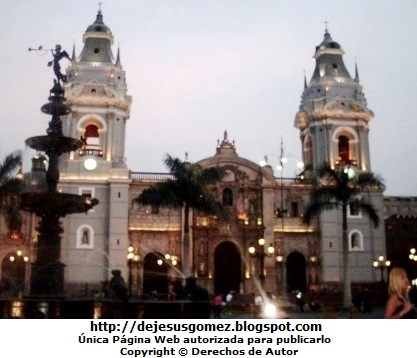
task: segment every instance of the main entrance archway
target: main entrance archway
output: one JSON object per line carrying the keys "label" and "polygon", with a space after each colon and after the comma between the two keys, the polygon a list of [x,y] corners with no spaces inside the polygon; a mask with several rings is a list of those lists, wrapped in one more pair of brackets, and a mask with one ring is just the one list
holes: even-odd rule
{"label": "main entrance archway", "polygon": [[146,295],[157,293],[158,295],[162,294],[166,294],[168,289],[168,266],[161,254],[156,252],[153,252],[146,255],[144,259],[143,268],[143,293]]}
{"label": "main entrance archway", "polygon": [[287,284],[288,292],[291,292],[297,290],[302,292],[306,292],[306,287],[307,283],[306,278],[306,261],[304,255],[298,252],[294,252],[289,254],[287,258]]}
{"label": "main entrance archway", "polygon": [[214,288],[215,292],[225,294],[229,291],[239,292],[241,281],[241,266],[242,268],[241,260],[241,256],[236,244],[226,240],[217,246],[214,253]]}

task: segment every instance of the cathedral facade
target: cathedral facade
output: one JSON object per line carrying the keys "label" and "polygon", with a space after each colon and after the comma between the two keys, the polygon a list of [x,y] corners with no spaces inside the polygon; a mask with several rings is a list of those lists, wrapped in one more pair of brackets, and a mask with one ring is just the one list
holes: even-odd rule
{"label": "cathedral facade", "polygon": [[[78,57],[74,51],[66,74],[65,97],[73,112],[63,118],[64,135],[83,140],[83,148],[60,158],[60,191],[98,198],[100,204],[87,213],[68,216],[63,221],[61,261],[65,264],[66,293],[79,297],[99,291],[102,284],[110,279],[112,270],[120,270],[128,280],[133,293],[137,295],[167,294],[170,284],[191,275],[211,293],[232,291],[243,294],[254,294],[262,290],[283,296],[289,292],[327,289],[342,290],[342,214],[338,211],[325,211],[308,227],[302,221],[312,187],[310,181],[302,175],[292,178],[276,178],[267,160],[261,165],[238,155],[238,148],[227,132],[222,133],[219,140],[213,139],[213,152],[198,162],[203,168],[219,166],[225,170],[225,177],[212,188],[213,194],[229,210],[230,218],[226,223],[194,211],[190,214],[191,230],[191,245],[189,251],[184,252],[183,235],[184,214],[181,210],[139,205],[134,200],[144,189],[169,177],[167,173],[138,172],[126,166],[125,139],[132,100],[127,91],[126,74],[122,67],[119,51],[114,57],[112,48],[114,37],[100,10],[93,24],[83,34],[84,47]],[[325,162],[334,167],[349,166],[360,172],[371,172],[371,163],[368,136],[373,115],[366,102],[357,69],[353,78],[343,63],[343,50],[326,29],[322,42],[316,47],[314,56],[316,65],[312,78],[305,86],[294,124],[300,135],[301,152],[305,167],[314,170]],[[374,228],[367,217],[351,206],[348,215],[348,239],[352,283],[374,283],[377,279],[377,273],[372,265],[374,259],[386,251],[384,225]],[[364,193],[382,218],[384,205],[382,191]],[[34,238],[32,218],[27,218],[23,233]],[[36,255],[36,239],[26,241],[28,255]],[[10,255],[3,249],[3,262]],[[192,263],[186,269],[183,265],[184,261]]]}

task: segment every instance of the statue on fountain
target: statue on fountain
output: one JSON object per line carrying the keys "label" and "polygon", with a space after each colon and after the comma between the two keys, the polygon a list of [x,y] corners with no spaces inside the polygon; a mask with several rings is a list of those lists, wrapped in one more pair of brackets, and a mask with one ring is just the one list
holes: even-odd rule
{"label": "statue on fountain", "polygon": [[49,67],[53,65],[53,69],[58,81],[58,82],[65,83],[67,79],[67,76],[61,73],[61,68],[59,62],[61,60],[66,57],[69,61],[73,61],[72,60],[66,51],[61,51],[61,45],[57,44],[55,48],[55,53],[53,49],[51,51],[54,58],[52,61],[48,62]]}

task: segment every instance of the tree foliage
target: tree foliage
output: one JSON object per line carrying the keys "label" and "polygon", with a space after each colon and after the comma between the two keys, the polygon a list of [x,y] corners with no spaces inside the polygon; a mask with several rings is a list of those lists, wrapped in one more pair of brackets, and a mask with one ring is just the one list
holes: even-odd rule
{"label": "tree foliage", "polygon": [[310,224],[313,218],[324,211],[342,209],[342,239],[343,255],[342,270],[344,290],[343,303],[345,308],[350,307],[352,302],[351,291],[348,235],[347,226],[347,219],[348,207],[351,203],[357,205],[360,210],[367,215],[377,228],[379,221],[378,212],[369,200],[369,196],[365,194],[375,191],[383,190],[384,186],[381,179],[369,172],[351,172],[352,168],[347,167],[333,169],[327,163],[317,169],[313,181],[313,189],[310,195],[310,201],[304,213],[303,220],[305,224]]}
{"label": "tree foliage", "polygon": [[0,212],[4,217],[7,226],[10,231],[20,230],[22,221],[20,210],[20,195],[22,188],[22,180],[16,177],[16,173],[20,166],[22,161],[22,157],[21,152],[17,151],[6,156],[4,160],[0,164]]}
{"label": "tree foliage", "polygon": [[169,170],[172,177],[165,181],[157,183],[143,191],[135,200],[138,203],[144,205],[155,205],[172,208],[184,208],[188,210],[192,208],[206,214],[215,215],[221,219],[225,220],[228,218],[228,214],[222,204],[217,201],[210,190],[210,186],[220,181],[224,175],[224,169],[217,167],[203,168],[198,164],[193,164],[181,161],[180,159],[167,155],[163,162]]}
{"label": "tree foliage", "polygon": [[360,209],[369,216],[376,228],[379,223],[379,217],[374,207],[367,201],[367,197],[360,194],[374,190],[381,190],[385,189],[382,179],[372,173],[366,172],[361,172],[351,175],[348,168],[342,169],[333,169],[327,163],[317,169],[314,178],[313,185],[313,189],[310,195],[310,200],[304,214],[303,220],[305,224],[310,224],[313,218],[323,211],[346,207],[353,201],[358,204]]}

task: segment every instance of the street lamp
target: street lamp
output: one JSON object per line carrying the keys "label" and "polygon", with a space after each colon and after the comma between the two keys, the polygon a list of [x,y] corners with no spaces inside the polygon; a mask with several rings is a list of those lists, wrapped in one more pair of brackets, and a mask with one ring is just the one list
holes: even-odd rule
{"label": "street lamp", "polygon": [[410,250],[409,259],[415,261],[417,261],[417,257],[416,250],[415,248],[411,248]]}
{"label": "street lamp", "polygon": [[[388,268],[391,264],[392,263],[388,260],[382,255],[380,255],[375,261],[374,259],[373,265],[375,268],[379,268],[380,269],[381,281],[380,279],[381,289],[381,297],[382,303],[385,299],[384,290],[385,286],[384,281],[384,272],[383,274],[384,269],[387,269],[388,272]],[[388,277],[388,273],[387,271],[387,275]]]}
{"label": "street lamp", "polygon": [[9,260],[12,262],[16,261],[14,260],[19,260],[19,259],[24,261],[25,263],[29,261],[29,260],[28,256],[24,255],[22,251],[23,250],[18,249],[15,254],[9,256]]}
{"label": "street lamp", "polygon": [[[417,251],[414,247],[410,249],[409,258],[414,264],[417,263]],[[411,283],[414,287],[415,286],[417,285],[417,279],[415,275],[416,273],[416,266],[414,265],[412,265],[412,278]]]}
{"label": "street lamp", "polygon": [[132,246],[129,246],[128,249],[127,259],[128,263],[128,271],[129,269],[128,276],[129,300],[130,299],[132,298],[132,286],[133,280],[132,273],[133,263],[138,262],[140,258],[139,254],[137,253],[137,249]]}
{"label": "street lamp", "polygon": [[384,276],[383,272],[385,268],[386,270],[391,264],[392,263],[388,260],[382,255],[381,255],[377,258],[379,259],[374,260],[373,265],[375,268],[379,268],[381,273],[381,283],[385,282],[384,281]]}
{"label": "street lamp", "polygon": [[26,264],[29,260],[29,257],[25,255],[21,249],[16,250],[16,251],[9,255],[9,259],[10,265],[5,264],[3,270],[4,270],[3,274],[10,279],[13,283],[13,287],[9,293],[17,296],[21,294],[25,290],[24,283],[25,285],[26,268]]}
{"label": "street lamp", "polygon": [[250,256],[255,257],[258,261],[259,259],[259,275],[262,288],[263,286],[264,288],[265,276],[265,257],[273,255],[273,254],[275,250],[272,244],[266,249],[265,248],[265,239],[261,238],[257,241],[257,245],[256,247],[253,243],[248,249]]}

